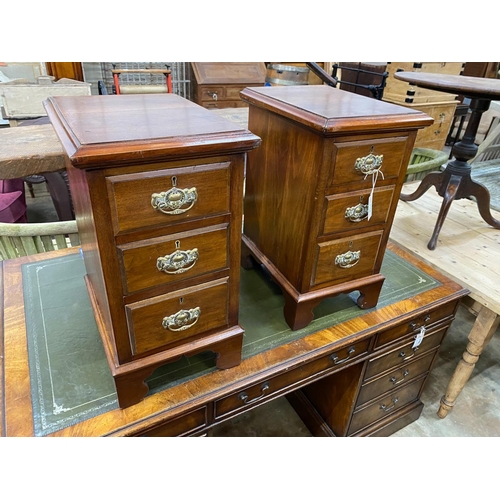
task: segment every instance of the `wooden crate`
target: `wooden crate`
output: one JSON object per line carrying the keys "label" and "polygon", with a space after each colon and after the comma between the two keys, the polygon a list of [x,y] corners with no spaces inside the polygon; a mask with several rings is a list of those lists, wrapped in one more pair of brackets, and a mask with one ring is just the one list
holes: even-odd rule
{"label": "wooden crate", "polygon": [[50,96],[73,96],[90,95],[91,83],[86,83],[74,80],[63,78],[56,82],[53,76],[39,76],[36,82],[22,79],[18,79],[7,82],[0,83],[0,95],[2,102],[4,118],[11,120],[26,119],[39,117],[47,115],[42,103]]}
{"label": "wooden crate", "polygon": [[459,75],[462,73],[465,63],[459,62],[389,62],[387,65],[387,71],[389,75],[386,81],[386,85],[383,99],[391,102],[404,104],[435,103],[449,101],[453,101],[457,96],[449,93],[426,89],[421,88],[406,82],[398,80],[394,77],[394,73],[401,71],[436,73],[451,75]]}

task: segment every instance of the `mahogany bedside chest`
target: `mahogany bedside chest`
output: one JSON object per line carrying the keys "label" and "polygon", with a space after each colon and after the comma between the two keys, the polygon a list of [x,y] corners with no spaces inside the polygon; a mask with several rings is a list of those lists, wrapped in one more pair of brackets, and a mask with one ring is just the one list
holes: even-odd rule
{"label": "mahogany bedside chest", "polygon": [[262,138],[262,145],[249,153],[246,175],[242,267],[251,267],[250,255],[265,266],[283,291],[285,299],[284,314],[288,325],[294,330],[307,326],[313,318],[313,310],[324,298],[355,291],[361,292],[356,302],[362,308],[371,308],[377,304],[384,277],[379,273],[400,192],[418,129],[431,124],[434,120],[424,113],[322,85],[246,88],[241,93],[242,99],[249,103],[249,130]]}
{"label": "mahogany bedside chest", "polygon": [[45,103],[48,115],[63,146],[86,269],[87,286],[118,394],[119,405],[123,408],[139,402],[147,394],[148,388],[144,381],[159,365],[206,350],[215,351],[217,368],[228,368],[240,364],[243,329],[238,325],[243,176],[247,151],[260,145],[260,139],[248,131],[179,96],[173,94],[65,97],[49,98]]}

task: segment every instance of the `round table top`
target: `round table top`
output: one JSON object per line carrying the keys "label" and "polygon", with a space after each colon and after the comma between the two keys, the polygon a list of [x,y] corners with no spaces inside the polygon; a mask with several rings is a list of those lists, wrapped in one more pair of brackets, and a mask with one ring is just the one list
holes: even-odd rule
{"label": "round table top", "polygon": [[498,100],[500,97],[500,80],[496,79],[465,76],[459,75],[450,75],[435,73],[407,72],[396,72],[393,76],[397,79],[408,82],[419,87],[462,95],[472,98],[479,99]]}

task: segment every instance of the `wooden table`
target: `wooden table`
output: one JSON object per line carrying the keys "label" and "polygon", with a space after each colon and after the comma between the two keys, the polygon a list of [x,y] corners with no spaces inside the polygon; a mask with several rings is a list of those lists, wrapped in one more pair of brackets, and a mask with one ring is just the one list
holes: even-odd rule
{"label": "wooden table", "polygon": [[[389,248],[405,267],[411,262],[410,274],[419,287],[423,276],[433,284],[399,299],[391,299],[384,305],[368,311],[362,311],[350,302],[356,313],[321,329],[295,338],[248,357],[238,366],[227,370],[214,370],[188,379],[146,397],[142,402],[125,409],[114,408],[46,434],[52,436],[139,436],[204,435],[217,424],[281,396],[290,394],[312,383],[321,382],[323,391],[334,391],[345,385],[344,397],[339,400],[343,410],[339,414],[343,430],[335,432],[352,435],[346,430],[352,414],[358,414],[358,425],[353,435],[389,435],[419,417],[422,407],[420,394],[439,347],[439,342],[453,318],[460,299],[467,291],[430,267],[409,256],[393,244]],[[31,313],[25,306],[23,287],[27,282],[21,266],[30,262],[38,279],[40,267],[54,257],[77,256],[78,248],[6,261],[0,266],[2,313],[0,344],[0,436],[34,436],[34,414],[29,365],[26,322]],[[361,383],[370,364],[373,379],[373,367],[389,354],[401,360],[402,346],[413,342],[415,329],[426,323],[429,331],[410,363],[426,361],[427,366],[390,391],[377,396],[375,405],[368,404],[368,409],[383,413],[366,421],[366,395],[360,411],[355,406],[358,390],[368,384]],[[395,400],[394,392],[404,390],[405,401],[395,408],[384,403],[385,399]],[[395,377],[386,367],[382,382],[393,385]],[[58,413],[68,418],[60,406],[56,405]],[[64,364],[71,353],[64,350]],[[406,282],[399,285],[398,290],[407,288]],[[77,296],[84,296],[84,284],[81,292],[76,291]],[[425,349],[424,342],[435,342]],[[326,435],[337,435],[331,429]],[[81,335],[86,331],[79,324]],[[69,331],[65,322],[64,333]],[[265,314],[265,304],[260,306]]]}
{"label": "wooden table", "polygon": [[[448,385],[446,392],[442,399],[438,415],[443,419],[451,409],[470,376],[479,357],[498,327],[500,319],[500,233],[492,228],[485,227],[477,211],[475,202],[467,199],[455,200],[454,211],[449,214],[447,222],[440,234],[439,247],[430,251],[423,242],[431,235],[432,228],[429,224],[429,216],[433,217],[439,212],[441,201],[439,196],[433,189],[411,204],[399,201],[390,239],[404,248],[412,254],[422,259],[428,264],[469,289],[470,294],[464,302],[477,317],[469,336],[469,342]],[[412,191],[418,183],[409,183],[402,188],[404,194]],[[494,217],[500,217],[500,213],[493,211]]]}
{"label": "wooden table", "polygon": [[432,251],[436,248],[438,237],[449,210],[453,201],[474,196],[477,200],[477,207],[483,220],[496,229],[500,229],[500,221],[494,218],[490,212],[490,194],[484,186],[471,179],[471,167],[467,162],[476,155],[478,148],[475,144],[475,139],[483,111],[488,110],[491,101],[500,98],[500,81],[493,79],[429,73],[407,72],[396,72],[394,75],[396,79],[402,80],[427,89],[449,92],[455,95],[460,94],[471,99],[470,107],[471,111],[471,116],[462,140],[453,145],[452,150],[455,160],[449,162],[443,172],[431,172],[422,181],[414,193],[401,195],[400,199],[404,201],[413,201],[419,198],[432,186],[436,188],[439,194],[443,199],[434,230],[428,244],[428,248]]}

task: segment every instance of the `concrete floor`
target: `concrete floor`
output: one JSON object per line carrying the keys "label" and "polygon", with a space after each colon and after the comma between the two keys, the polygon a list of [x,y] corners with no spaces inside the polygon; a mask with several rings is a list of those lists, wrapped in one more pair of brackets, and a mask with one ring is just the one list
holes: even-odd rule
{"label": "concrete floor", "polygon": [[[457,400],[453,409],[444,420],[436,415],[440,400],[445,392],[449,380],[467,344],[467,338],[475,317],[463,308],[459,308],[459,312],[444,341],[433,370],[428,380],[421,399],[425,406],[419,420],[394,433],[392,437],[500,437],[500,327],[480,357],[468,382]],[[286,399],[282,397],[217,426],[211,434],[215,437],[310,437],[311,435]],[[57,220],[57,216],[50,197],[43,183],[35,186],[35,198],[30,198],[27,192],[28,220],[34,222]]]}

